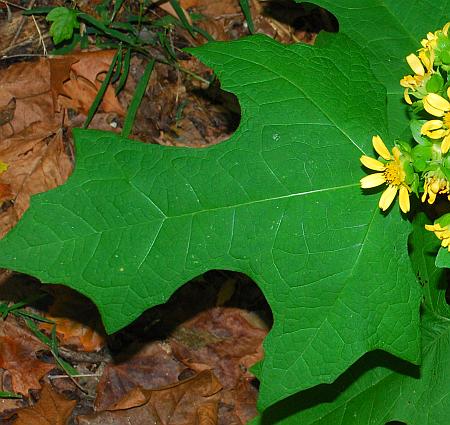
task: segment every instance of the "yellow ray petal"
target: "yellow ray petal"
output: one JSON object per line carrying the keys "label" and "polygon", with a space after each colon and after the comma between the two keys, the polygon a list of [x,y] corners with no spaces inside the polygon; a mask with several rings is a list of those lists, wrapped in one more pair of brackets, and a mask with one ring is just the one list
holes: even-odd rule
{"label": "yellow ray petal", "polygon": [[395,145],[392,149],[392,152],[395,160],[398,161],[399,161],[401,154],[401,153],[400,149],[396,146]]}
{"label": "yellow ray petal", "polygon": [[443,138],[449,131],[444,129],[439,129],[431,132],[427,132],[426,135],[431,138],[436,140],[439,139]]}
{"label": "yellow ray petal", "polygon": [[411,54],[406,57],[406,59],[410,67],[414,72],[415,74],[423,76],[425,74],[425,70],[419,58],[414,54]]}
{"label": "yellow ray petal", "polygon": [[428,73],[432,69],[433,65],[434,57],[432,53],[430,51],[429,57],[426,52],[427,51],[422,50],[419,54],[419,57],[425,67]]}
{"label": "yellow ray petal", "polygon": [[372,170],[377,171],[383,171],[386,169],[385,165],[381,162],[375,159],[365,155],[362,155],[360,159],[361,163],[366,167]]}
{"label": "yellow ray petal", "polygon": [[449,151],[450,147],[450,135],[447,135],[443,140],[441,144],[441,151],[444,155],[445,154]]}
{"label": "yellow ray petal", "polygon": [[412,105],[412,103],[413,103],[409,94],[409,89],[407,88],[405,88],[404,93],[404,100],[405,100],[407,104]]}
{"label": "yellow ray petal", "polygon": [[410,211],[410,203],[409,192],[406,186],[401,186],[399,192],[399,201],[402,212],[407,213]]}
{"label": "yellow ray petal", "polygon": [[372,140],[373,146],[375,150],[380,156],[386,160],[390,160],[393,158],[392,157],[389,151],[382,140],[380,136],[376,135],[377,136],[373,136]]}
{"label": "yellow ray petal", "polygon": [[376,173],[363,177],[360,181],[361,187],[364,188],[372,188],[380,185],[384,183],[385,183],[385,178],[383,173]]}
{"label": "yellow ray petal", "polygon": [[423,98],[423,102],[425,110],[431,114],[435,116],[440,117],[444,115],[444,113],[450,110],[450,102],[438,95],[434,93],[430,93]]}
{"label": "yellow ray petal", "polygon": [[450,22],[449,22],[445,24],[442,31],[443,31],[444,35],[447,36],[448,36],[448,31],[450,26]]}
{"label": "yellow ray petal", "polygon": [[439,129],[440,127],[441,129],[443,125],[443,121],[439,120],[430,120],[423,124],[423,125],[421,128],[421,134],[427,134],[427,132]]}
{"label": "yellow ray petal", "polygon": [[395,198],[398,189],[397,186],[390,185],[383,193],[379,201],[379,207],[384,211],[386,211],[390,206]]}

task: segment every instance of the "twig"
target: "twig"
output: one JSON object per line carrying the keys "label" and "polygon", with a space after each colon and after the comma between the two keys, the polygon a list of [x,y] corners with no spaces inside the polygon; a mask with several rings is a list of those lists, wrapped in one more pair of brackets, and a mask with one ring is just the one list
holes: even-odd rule
{"label": "twig", "polygon": [[[103,375],[101,374],[77,374],[75,375],[71,375],[72,378],[95,378],[100,377]],[[70,378],[70,376],[68,375],[51,375],[47,377],[52,380],[53,379],[63,379]]]}
{"label": "twig", "polygon": [[[18,38],[19,37],[27,18],[26,16],[23,16],[17,30],[15,35],[13,39],[10,44],[11,45],[9,46],[14,45]],[[27,9],[28,10],[32,8],[34,6],[35,0],[31,0]]]}
{"label": "twig", "polygon": [[2,2],[8,5],[9,6],[10,6],[23,10],[27,10],[27,8],[17,4],[10,2],[6,0],[2,0]]}
{"label": "twig", "polygon": [[[5,55],[10,51],[16,49],[16,48],[24,46],[30,43],[33,43],[37,38],[38,37],[35,37],[28,39],[14,45],[11,45],[7,48],[0,52],[1,59],[3,59],[3,60],[15,57],[27,57],[40,56],[44,56],[46,55],[38,54],[22,54],[7,56]],[[46,33],[42,35],[43,40],[50,38],[50,34]]]}
{"label": "twig", "polygon": [[111,357],[106,354],[102,353],[94,352],[80,352],[71,350],[65,347],[59,347],[60,356],[67,360],[71,362],[81,363],[97,363],[110,361]]}
{"label": "twig", "polygon": [[37,31],[39,35],[39,39],[43,47],[43,50],[44,56],[47,56],[47,51],[43,36],[38,25],[34,16],[35,15],[31,15],[32,18],[35,25]]}
{"label": "twig", "polygon": [[5,56],[0,57],[0,61],[3,60],[7,60],[15,58],[38,57],[46,57],[45,55],[41,54],[19,54],[15,55],[11,55],[9,56],[3,55]]}

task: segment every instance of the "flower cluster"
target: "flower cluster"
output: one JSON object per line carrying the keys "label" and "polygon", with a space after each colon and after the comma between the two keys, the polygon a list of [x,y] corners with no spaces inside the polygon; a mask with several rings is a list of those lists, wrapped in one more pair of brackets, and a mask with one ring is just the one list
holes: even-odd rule
{"label": "flower cluster", "polygon": [[[364,155],[360,158],[362,165],[375,173],[362,178],[360,182],[363,189],[384,185],[385,189],[379,199],[379,206],[384,212],[389,208],[398,193],[401,212],[406,213],[410,212],[410,197],[413,193],[422,203],[433,204],[439,200],[450,201],[450,21],[441,29],[429,33],[421,42],[421,47],[418,51],[407,56],[406,61],[412,71],[412,75],[406,75],[399,81],[404,90],[404,101],[410,106],[411,128],[412,136],[410,141],[397,140],[390,152],[379,136],[374,136],[372,140],[373,146],[378,158],[374,158]],[[433,232],[441,241],[442,246],[450,250],[450,213],[436,219],[434,225],[427,225],[426,229]]]}

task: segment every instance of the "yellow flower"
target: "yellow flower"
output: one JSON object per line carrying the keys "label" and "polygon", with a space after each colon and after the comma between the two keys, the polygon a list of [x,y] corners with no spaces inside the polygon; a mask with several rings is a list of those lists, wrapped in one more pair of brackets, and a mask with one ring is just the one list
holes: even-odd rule
{"label": "yellow flower", "polygon": [[450,232],[449,227],[448,225],[443,227],[438,223],[437,223],[433,225],[425,225],[425,229],[434,232],[437,237],[441,240],[441,246],[445,248],[449,248],[448,249],[450,253]]}
{"label": "yellow flower", "polygon": [[[428,195],[428,203],[433,204],[438,194],[449,194],[450,190],[450,184],[446,178],[442,175],[436,174],[436,172],[429,172],[425,177],[424,192],[420,201],[425,202]],[[450,200],[450,196],[448,196],[449,201]]]}
{"label": "yellow flower", "polygon": [[408,55],[406,59],[410,68],[414,71],[415,75],[407,75],[400,81],[400,85],[405,88],[404,93],[404,99],[409,104],[413,104],[409,94],[409,90],[416,91],[424,86],[433,72],[434,54],[434,50],[428,50],[422,49],[419,52],[419,56],[412,54]]}
{"label": "yellow flower", "polygon": [[[421,133],[433,139],[442,139],[441,150],[443,154],[447,153],[450,148],[450,102],[441,96],[435,93],[430,93],[423,98],[423,105],[425,110],[432,115],[443,119],[439,120],[431,120],[426,122],[421,129]],[[447,95],[450,96],[450,86],[447,91]]]}
{"label": "yellow flower", "polygon": [[420,51],[428,49],[429,50],[434,50],[437,46],[437,41],[440,35],[443,34],[446,38],[448,35],[448,31],[450,27],[450,21],[443,26],[442,30],[435,31],[434,33],[430,32],[427,34],[427,38],[421,40],[421,44],[423,47]]}
{"label": "yellow flower", "polygon": [[364,177],[360,181],[362,189],[371,188],[384,184],[388,184],[379,201],[379,207],[384,211],[388,209],[392,203],[399,190],[399,201],[401,210],[405,213],[409,212],[410,208],[409,192],[411,190],[405,182],[405,173],[400,159],[401,153],[397,147],[394,147],[391,154],[379,135],[372,137],[373,146],[375,150],[386,162],[386,164],[378,160],[365,155],[361,156],[360,161],[365,167],[378,172]]}

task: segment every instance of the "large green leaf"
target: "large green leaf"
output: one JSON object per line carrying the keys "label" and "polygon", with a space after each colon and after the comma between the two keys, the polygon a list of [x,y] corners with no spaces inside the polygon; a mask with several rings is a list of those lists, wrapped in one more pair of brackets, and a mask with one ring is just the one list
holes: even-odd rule
{"label": "large green leaf", "polygon": [[420,291],[411,269],[406,248],[409,223],[401,217],[397,206],[386,216],[377,209],[377,196],[363,196],[358,181],[364,174],[357,159],[363,153],[372,154],[371,137],[375,134],[387,135],[385,87],[375,79],[360,48],[344,36],[336,36],[328,48],[303,45],[283,46],[262,35],[230,43],[212,43],[195,50],[195,54],[218,73],[224,89],[234,92],[241,102],[242,123],[230,141],[202,150],[145,145],[98,131],[75,132],[77,160],[75,172],[64,186],[33,198],[31,206],[15,229],[0,244],[0,265],[34,275],[46,282],[65,283],[90,297],[97,304],[109,332],[122,328],[147,308],[165,301],[179,285],[207,270],[215,268],[242,271],[255,280],[266,296],[274,313],[274,327],[265,342],[265,359],[258,369],[261,380],[260,405],[262,409],[289,395],[322,382],[331,382],[365,352],[379,348],[416,363],[419,359],[419,313]]}
{"label": "large green leaf", "polygon": [[445,293],[448,283],[445,272],[436,268],[433,264],[439,243],[435,237],[424,229],[425,219],[422,214],[415,221],[415,228],[411,238],[411,258],[424,290],[424,301],[422,319],[422,367],[416,367],[394,358],[380,351],[373,352],[361,359],[331,385],[323,385],[296,395],[272,407],[255,423],[285,425],[383,425],[389,421],[401,421],[409,425],[442,425],[447,423],[450,410],[450,309],[445,298]]}
{"label": "large green leaf", "polygon": [[[404,1],[394,0],[316,0],[315,3],[325,8],[334,14],[339,22],[339,31],[347,35],[360,45],[369,61],[372,69],[379,81],[383,83],[387,90],[388,98],[389,130],[391,137],[395,138],[404,135],[410,138],[406,103],[402,101],[403,97],[403,88],[399,85],[399,81],[404,75],[413,73],[406,63],[405,57],[421,47],[420,40],[424,38],[429,31],[433,32],[443,26],[450,18],[450,0],[441,0],[437,1],[427,0]],[[301,4],[301,0],[295,0]]]}

